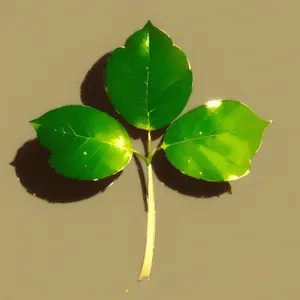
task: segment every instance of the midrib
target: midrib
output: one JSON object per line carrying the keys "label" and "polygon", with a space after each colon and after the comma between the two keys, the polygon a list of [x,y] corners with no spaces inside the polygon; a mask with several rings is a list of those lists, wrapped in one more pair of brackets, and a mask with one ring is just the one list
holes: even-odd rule
{"label": "midrib", "polygon": [[216,134],[204,136],[199,137],[190,139],[183,140],[175,143],[170,144],[166,144],[165,148],[167,148],[167,147],[176,145],[190,142],[195,141],[202,139],[210,138],[213,137],[223,134],[227,133],[226,132],[224,133]]}
{"label": "midrib", "polygon": [[132,151],[132,149],[130,149],[114,144],[107,141],[99,140],[95,138],[85,136],[77,134],[74,130],[74,132],[70,132],[64,131],[65,132],[58,130],[56,130],[54,131],[59,132],[65,134],[73,135],[73,136],[81,138],[87,140],[93,140],[98,142],[99,143],[107,144],[120,149],[128,151]]}
{"label": "midrib", "polygon": [[145,98],[146,100],[145,102],[147,114],[148,124],[148,125],[151,129],[150,119],[149,102],[149,86],[150,68],[150,34],[148,31],[148,37],[147,35],[148,41],[148,67],[146,67],[146,94]]}

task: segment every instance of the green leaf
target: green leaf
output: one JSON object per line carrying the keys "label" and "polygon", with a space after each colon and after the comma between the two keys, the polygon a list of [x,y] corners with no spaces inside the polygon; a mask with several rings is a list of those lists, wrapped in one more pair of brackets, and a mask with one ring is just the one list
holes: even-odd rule
{"label": "green leaf", "polygon": [[180,48],[174,45],[172,41],[168,35],[154,26],[149,21],[141,30],[137,31],[128,38],[124,47],[118,48],[112,52],[108,60],[105,72],[106,74],[106,91],[112,104],[119,114],[121,114],[127,122],[139,128],[149,130],[153,130],[162,128],[171,122],[181,113],[185,106],[191,93],[192,87],[192,72],[187,58]]}
{"label": "green leaf", "polygon": [[260,148],[263,132],[271,122],[260,118],[247,106],[239,102],[231,100],[213,100],[188,112],[175,121],[168,129],[163,139],[163,143],[162,147],[165,151],[168,159],[173,165],[185,174],[195,178],[202,179],[208,181],[228,181],[235,180],[250,173],[250,160]]}
{"label": "green leaf", "polygon": [[42,145],[49,150],[52,154],[49,160],[51,167],[55,169],[60,174],[70,178],[82,180],[95,180],[105,178],[118,172],[126,166],[131,159],[133,151],[129,137],[126,131],[119,122],[105,113],[87,106],[71,105],[55,109],[30,122],[36,130],[38,138]]}

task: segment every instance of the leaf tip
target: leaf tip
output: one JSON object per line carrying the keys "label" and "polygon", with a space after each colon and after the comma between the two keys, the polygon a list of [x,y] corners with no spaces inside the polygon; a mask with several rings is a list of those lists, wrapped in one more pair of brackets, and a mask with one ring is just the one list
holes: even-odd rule
{"label": "leaf tip", "polygon": [[33,126],[36,131],[38,130],[38,128],[42,125],[38,123],[37,124],[37,119],[34,120],[29,121],[29,123]]}
{"label": "leaf tip", "polygon": [[273,122],[273,120],[263,120],[264,122],[264,129],[263,127],[264,130],[268,128]]}
{"label": "leaf tip", "polygon": [[145,26],[146,28],[149,27],[153,27],[153,25],[151,21],[149,20],[148,20]]}

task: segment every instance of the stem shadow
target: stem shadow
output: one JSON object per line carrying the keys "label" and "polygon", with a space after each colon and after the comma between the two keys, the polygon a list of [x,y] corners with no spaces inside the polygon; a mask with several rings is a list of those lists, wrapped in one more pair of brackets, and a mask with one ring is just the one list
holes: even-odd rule
{"label": "stem shadow", "polygon": [[229,182],[209,182],[193,178],[182,173],[171,164],[168,160],[166,156],[164,151],[158,151],[154,156],[152,161],[153,169],[158,179],[166,186],[181,194],[198,198],[208,198],[217,196],[218,197],[225,193],[232,194],[231,186]]}
{"label": "stem shadow", "polygon": [[111,186],[116,179],[120,176],[122,172],[120,172],[108,178],[96,181],[81,181],[68,178],[61,175],[51,168],[48,160],[51,153],[41,145],[38,139],[28,140],[23,146],[21,146],[18,150],[13,161],[10,164],[15,167],[16,175],[23,186],[30,194],[52,203],[68,203],[83,200],[91,197],[100,192],[104,192],[107,188]]}

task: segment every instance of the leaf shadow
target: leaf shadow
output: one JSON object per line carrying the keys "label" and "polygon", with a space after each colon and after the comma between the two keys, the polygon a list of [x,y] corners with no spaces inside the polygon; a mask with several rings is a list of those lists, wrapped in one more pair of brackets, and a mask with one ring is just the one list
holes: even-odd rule
{"label": "leaf shadow", "polygon": [[87,199],[100,192],[103,192],[114,183],[115,180],[120,176],[122,172],[120,172],[110,177],[96,181],[81,181],[68,178],[61,175],[51,168],[48,160],[51,153],[41,145],[37,138],[28,141],[18,149],[13,162],[10,163],[15,169],[16,174],[20,182],[29,193],[51,203],[69,203]]}
{"label": "leaf shadow", "polygon": [[128,123],[126,121],[114,108],[110,102],[106,93],[105,88],[105,75],[104,73],[107,61],[111,53],[112,52],[108,52],[95,63],[87,73],[81,85],[80,90],[81,102],[85,105],[98,109],[108,114],[116,119],[122,124],[129,134],[133,139],[139,139],[143,134],[143,130],[139,129]]}
{"label": "leaf shadow", "polygon": [[160,151],[155,154],[152,161],[153,169],[158,179],[166,186],[181,194],[198,198],[208,198],[217,196],[218,197],[223,194],[226,193],[232,194],[231,186],[229,182],[210,182],[193,178],[182,173],[171,164],[168,160],[166,156],[164,151]]}

